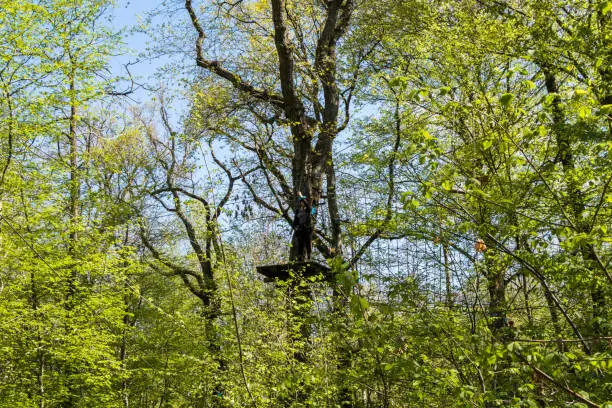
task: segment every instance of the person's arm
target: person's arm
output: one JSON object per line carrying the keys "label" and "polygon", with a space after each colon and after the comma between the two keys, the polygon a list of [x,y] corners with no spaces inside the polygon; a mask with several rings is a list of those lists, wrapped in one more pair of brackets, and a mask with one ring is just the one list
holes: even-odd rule
{"label": "person's arm", "polygon": [[307,198],[302,195],[301,191],[298,191],[298,206],[301,201],[303,201],[306,205],[309,213],[312,213],[312,208],[311,204]]}

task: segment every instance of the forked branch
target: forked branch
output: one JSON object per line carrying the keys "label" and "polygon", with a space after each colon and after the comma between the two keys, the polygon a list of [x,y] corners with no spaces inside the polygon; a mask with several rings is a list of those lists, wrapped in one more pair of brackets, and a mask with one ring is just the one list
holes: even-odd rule
{"label": "forked branch", "polygon": [[268,102],[280,108],[284,108],[284,101],[281,96],[269,91],[259,89],[244,81],[240,75],[234,73],[223,67],[219,61],[211,60],[206,59],[203,54],[203,42],[206,37],[205,33],[193,8],[192,0],[185,0],[185,7],[189,15],[193,26],[198,34],[196,41],[196,64],[201,67],[206,69],[212,73],[229,81],[236,89],[245,93],[259,100]]}

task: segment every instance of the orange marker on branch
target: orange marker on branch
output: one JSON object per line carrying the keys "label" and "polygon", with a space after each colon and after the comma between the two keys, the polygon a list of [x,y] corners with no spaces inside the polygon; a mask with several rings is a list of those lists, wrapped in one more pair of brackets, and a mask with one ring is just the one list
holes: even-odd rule
{"label": "orange marker on branch", "polygon": [[477,251],[475,252],[481,253],[485,252],[487,248],[485,243],[482,239],[478,239],[475,241],[474,248]]}

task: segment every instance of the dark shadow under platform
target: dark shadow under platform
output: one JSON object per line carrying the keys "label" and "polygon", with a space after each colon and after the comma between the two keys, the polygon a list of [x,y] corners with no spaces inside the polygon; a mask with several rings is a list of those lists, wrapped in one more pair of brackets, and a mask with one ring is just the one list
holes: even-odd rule
{"label": "dark shadow under platform", "polygon": [[265,281],[273,281],[274,279],[283,280],[287,280],[292,276],[297,276],[308,277],[321,275],[324,280],[329,280],[331,269],[327,266],[314,261],[296,261],[285,264],[280,264],[259,266],[256,268],[258,272],[266,277]]}

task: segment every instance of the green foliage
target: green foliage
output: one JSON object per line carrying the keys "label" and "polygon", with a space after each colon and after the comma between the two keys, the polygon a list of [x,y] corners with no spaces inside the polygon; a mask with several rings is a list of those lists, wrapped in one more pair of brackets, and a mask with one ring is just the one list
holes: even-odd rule
{"label": "green foliage", "polygon": [[[55,1],[27,3],[5,0],[0,7],[0,218],[0,407],[62,406],[105,407],[311,406],[400,407],[504,406],[515,407],[610,405],[610,267],[612,239],[611,41],[612,1],[358,1],[347,36],[338,45],[340,84],[351,90],[353,122],[339,137],[343,150],[333,152],[342,220],[319,219],[316,227],[325,232],[332,220],[340,224],[344,246],[327,261],[332,271],[330,279],[304,279],[295,272],[287,282],[266,283],[254,272],[254,264],[282,262],[289,239],[283,213],[270,216],[255,205],[289,198],[281,185],[270,198],[264,181],[255,179],[244,196],[233,195],[217,220],[202,200],[219,201],[226,186],[217,176],[231,173],[227,183],[241,183],[238,164],[266,171],[266,176],[281,181],[291,170],[289,124],[276,108],[245,97],[214,77],[197,78],[187,87],[191,112],[175,133],[166,116],[149,118],[146,109],[134,109],[129,120],[103,108],[111,81],[100,80],[119,37],[102,24],[109,1]],[[220,13],[218,43],[225,66],[243,66],[244,80],[276,92],[276,58],[269,5],[265,2],[239,2]],[[327,11],[321,2],[289,1],[290,44],[317,37]],[[295,67],[300,89],[306,89],[314,110],[320,96],[308,61],[316,50],[296,48],[292,52],[303,53]],[[188,200],[153,198],[152,189],[170,181],[192,189]],[[227,168],[215,168],[205,141],[233,159]],[[142,240],[143,218],[150,221],[152,238],[164,259]],[[195,291],[200,266],[211,266],[204,294]],[[205,243],[201,254],[190,250],[195,239]],[[159,136],[156,121],[168,129],[168,139]],[[186,218],[196,227],[191,236],[184,230]],[[71,155],[70,137],[78,141]]]}

